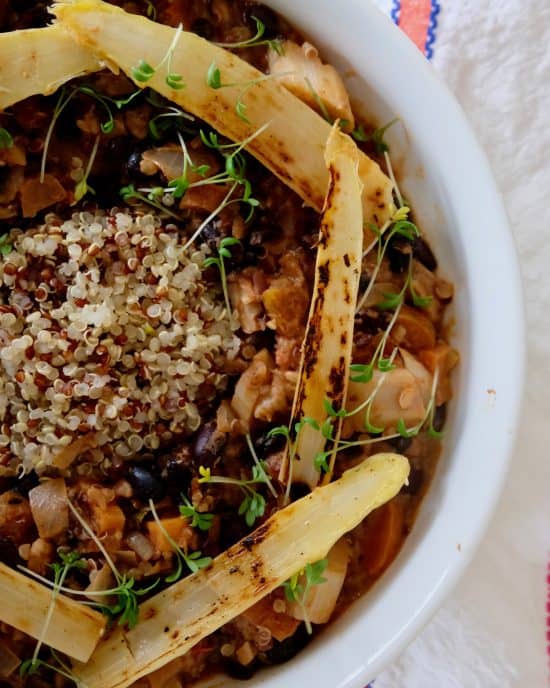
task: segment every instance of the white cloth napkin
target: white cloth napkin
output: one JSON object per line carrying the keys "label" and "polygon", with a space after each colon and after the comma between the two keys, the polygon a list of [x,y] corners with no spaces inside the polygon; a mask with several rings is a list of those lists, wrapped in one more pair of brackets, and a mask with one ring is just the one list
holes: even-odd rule
{"label": "white cloth napkin", "polygon": [[[503,194],[522,265],[528,330],[528,366],[524,411],[515,455],[502,499],[490,528],[470,568],[451,597],[406,652],[374,682],[374,688],[543,688],[549,683],[550,625],[550,359],[550,4],[548,0],[431,0],[432,7],[439,5],[432,63],[445,79],[464,108],[490,160],[498,184]],[[376,0],[383,10],[398,16],[399,5],[425,12],[425,0]]]}

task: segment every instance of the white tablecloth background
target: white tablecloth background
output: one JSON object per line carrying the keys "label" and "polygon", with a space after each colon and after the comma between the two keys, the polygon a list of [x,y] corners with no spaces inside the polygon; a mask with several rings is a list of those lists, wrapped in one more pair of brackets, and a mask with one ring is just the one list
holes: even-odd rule
{"label": "white tablecloth background", "polygon": [[[464,108],[490,160],[497,181],[505,201],[520,258],[524,284],[528,332],[528,366],[524,412],[513,463],[497,513],[475,559],[456,590],[419,637],[396,662],[375,681],[374,688],[546,688],[550,684],[548,671],[550,636],[549,560],[550,542],[550,0],[441,0],[432,64],[440,72]],[[389,0],[376,0],[387,13],[394,4]]]}

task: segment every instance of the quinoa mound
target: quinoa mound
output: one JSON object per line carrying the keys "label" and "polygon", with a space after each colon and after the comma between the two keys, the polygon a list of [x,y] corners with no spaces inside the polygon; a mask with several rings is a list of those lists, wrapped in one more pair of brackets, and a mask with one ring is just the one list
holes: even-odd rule
{"label": "quinoa mound", "polygon": [[11,251],[0,263],[0,418],[0,465],[3,471],[45,471],[48,467],[67,468],[67,451],[77,438],[87,438],[83,446],[90,462],[131,458],[143,449],[155,449],[175,436],[193,432],[201,425],[200,404],[211,400],[227,385],[222,363],[237,354],[240,342],[231,329],[218,287],[202,280],[202,265],[210,251],[206,245],[182,251],[180,234],[175,224],[164,224],[155,214],[134,215],[114,209],[110,214],[80,212],[65,222],[50,214],[42,226],[25,231],[14,229],[10,234]]}

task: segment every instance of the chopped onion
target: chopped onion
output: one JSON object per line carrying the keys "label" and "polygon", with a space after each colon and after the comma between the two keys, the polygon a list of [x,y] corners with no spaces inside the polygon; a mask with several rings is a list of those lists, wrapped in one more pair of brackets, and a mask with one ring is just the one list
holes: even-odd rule
{"label": "chopped onion", "polygon": [[32,515],[41,538],[54,538],[65,532],[69,525],[69,513],[66,486],[63,478],[45,481],[29,492],[29,501]]}
{"label": "chopped onion", "polygon": [[128,545],[143,561],[148,561],[154,556],[154,548],[150,540],[146,536],[139,532],[132,532],[126,539]]}

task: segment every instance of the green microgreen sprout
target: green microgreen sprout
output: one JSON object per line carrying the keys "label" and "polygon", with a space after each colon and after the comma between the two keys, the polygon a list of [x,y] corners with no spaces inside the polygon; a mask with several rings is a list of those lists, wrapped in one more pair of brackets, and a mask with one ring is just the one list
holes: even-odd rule
{"label": "green microgreen sprout", "polygon": [[395,123],[399,121],[399,118],[395,118],[383,126],[377,129],[371,134],[369,138],[374,144],[375,152],[379,155],[383,155],[389,176],[392,184],[398,207],[399,208],[404,206],[404,200],[397,183],[389,153],[389,147],[384,138],[386,133]]}
{"label": "green microgreen sprout", "polygon": [[137,190],[133,184],[130,184],[122,188],[121,188],[119,192],[122,198],[126,202],[133,200],[140,201],[155,208],[165,214],[177,220],[181,220],[180,216],[172,211],[164,205],[156,200],[155,199],[155,193],[150,193],[146,195]]}
{"label": "green microgreen sprout", "polygon": [[265,33],[265,25],[261,20],[254,16],[253,19],[256,25],[256,32],[254,36],[247,40],[233,43],[214,43],[219,47],[227,49],[237,49],[255,47],[267,45],[279,55],[283,55],[284,53],[282,41],[278,39],[264,39],[263,37]]}
{"label": "green microgreen sprout", "polygon": [[247,107],[244,102],[244,98],[250,89],[263,82],[292,74],[295,72],[277,73],[264,75],[256,79],[245,82],[223,83],[220,70],[216,62],[212,62],[207,72],[206,81],[207,85],[214,90],[218,90],[224,88],[239,88],[240,92],[235,105],[235,109],[237,114],[240,119],[249,124],[251,123],[247,116]]}
{"label": "green microgreen sprout", "polygon": [[268,484],[267,474],[265,469],[261,464],[252,466],[252,475],[250,479],[241,480],[225,476],[212,475],[211,469],[203,466],[199,466],[199,483],[233,485],[240,488],[244,494],[244,498],[241,503],[238,511],[239,515],[244,515],[246,523],[249,527],[253,526],[256,520],[264,515],[266,506],[266,500],[260,493],[255,490],[253,486]]}
{"label": "green microgreen sprout", "polygon": [[52,648],[50,651],[53,659],[57,662],[58,666],[37,658],[28,659],[22,662],[19,668],[19,676],[23,679],[34,674],[42,667],[60,675],[74,683],[79,688],[87,688],[85,684],[79,678],[73,674],[71,669],[59,656]]}
{"label": "green microgreen sprout", "polygon": [[0,237],[0,254],[3,258],[10,254],[13,250],[13,245],[11,241],[10,236],[7,232]]}
{"label": "green microgreen sprout", "polygon": [[[356,312],[359,312],[365,304],[373,288],[388,248],[392,239],[397,236],[403,237],[410,242],[421,235],[416,224],[407,219],[410,212],[410,208],[403,206],[395,210],[391,219],[380,230],[374,225],[368,225],[372,232],[376,235],[377,257],[376,263],[368,285],[364,293],[358,301]],[[380,310],[394,310],[402,304],[407,291],[409,291],[414,305],[418,307],[426,307],[430,305],[431,297],[421,297],[414,291],[412,268],[412,252],[411,254],[407,278],[402,290],[397,293],[384,293],[384,300],[376,306]],[[364,256],[371,250],[372,246],[366,250]],[[385,238],[382,236],[387,232]]]}
{"label": "green microgreen sprout", "polygon": [[266,470],[265,462],[261,461],[258,456],[251,437],[250,432],[245,435],[246,442],[255,464],[258,469],[258,471],[263,473],[267,487],[274,498],[277,499],[278,495]]}
{"label": "green microgreen sprout", "polygon": [[76,184],[74,194],[74,204],[78,203],[87,193],[95,194],[95,190],[89,186],[88,181],[97,153],[100,139],[100,136],[97,136],[84,174],[81,180]]}
{"label": "green microgreen sprout", "polygon": [[283,425],[277,426],[268,431],[267,438],[279,437],[280,436],[286,439],[288,450],[288,470],[287,483],[283,502],[286,506],[290,501],[290,490],[292,483],[293,468],[297,450],[297,442],[300,434],[304,427],[308,426],[317,431],[321,429],[319,424],[314,418],[308,417],[304,417],[294,423],[293,431],[292,433],[288,425]]}
{"label": "green microgreen sprout", "polygon": [[[162,138],[162,134],[172,126],[176,127],[178,131],[182,130],[188,132],[192,131],[182,126],[182,121],[187,121],[194,122],[195,118],[188,113],[176,107],[169,106],[165,109],[168,111],[159,114],[149,120],[148,126],[150,134],[154,139],[159,140]],[[154,104],[158,107],[160,105]]]}
{"label": "green microgreen sprout", "polygon": [[[68,505],[72,513],[80,524],[84,531],[92,540],[103,556],[115,579],[117,586],[107,591],[87,592],[82,593],[88,596],[116,596],[116,601],[112,604],[108,604],[92,602],[90,604],[97,607],[112,618],[118,618],[118,624],[122,626],[127,625],[130,629],[137,625],[139,614],[138,598],[148,593],[158,584],[158,580],[146,588],[139,589],[135,587],[135,581],[133,577],[128,578],[125,574],[121,574],[101,541],[73,504],[68,500]],[[70,589],[67,591],[72,594],[78,594]]]}
{"label": "green microgreen sprout", "polygon": [[[209,185],[230,185],[228,192],[216,209],[201,223],[184,245],[183,250],[187,250],[194,242],[208,224],[213,221],[223,209],[234,203],[244,204],[250,208],[244,222],[249,222],[255,209],[259,205],[259,201],[252,196],[252,186],[246,175],[246,160],[242,150],[266,130],[270,123],[269,121],[240,143],[221,144],[216,133],[211,131],[207,134],[200,129],[200,137],[204,145],[219,152],[225,158],[225,170],[210,177],[206,176],[209,170],[208,165],[194,166],[190,157],[183,137],[178,133],[184,156],[182,175],[168,182],[168,187],[141,188],[137,189],[132,185],[122,188],[121,193],[126,200],[133,198],[149,204],[179,219],[176,214],[165,209],[165,205],[158,202],[166,196],[176,198],[183,196],[188,189]],[[189,182],[187,172],[189,169],[206,178]],[[236,198],[231,198],[239,186],[243,187],[242,195]]]}
{"label": "green microgreen sprout", "polygon": [[62,589],[67,576],[73,569],[86,569],[87,565],[78,552],[59,552],[60,561],[50,565],[54,573],[54,579],[51,583],[51,596],[49,604],[41,631],[31,659],[26,662],[27,667],[26,672],[33,672],[37,669],[38,656],[51,623],[56,604],[56,601]]}
{"label": "green microgreen sprout", "polygon": [[111,106],[114,106],[118,111],[129,105],[135,99],[142,94],[142,90],[138,89],[125,98],[121,98],[117,99],[100,93],[92,86],[88,84],[84,84],[75,88],[74,91],[87,95],[92,98],[103,107],[107,114],[107,119],[100,126],[102,133],[109,134],[113,132],[115,124],[113,112]]}
{"label": "green microgreen sprout", "polygon": [[199,512],[195,506],[182,494],[181,496],[184,503],[179,506],[179,511],[182,516],[190,521],[190,526],[205,532],[209,530],[213,524],[214,516],[213,514],[204,512]]}
{"label": "green microgreen sprout", "polygon": [[94,99],[103,107],[107,114],[107,119],[100,124],[101,133],[108,134],[113,132],[115,123],[111,105],[112,104],[119,110],[128,105],[138,96],[141,94],[141,90],[137,90],[125,98],[115,99],[100,93],[92,86],[88,84],[83,84],[76,87],[70,88],[63,86],[53,111],[49,126],[45,136],[40,169],[40,183],[44,183],[44,178],[48,153],[51,140],[55,126],[60,116],[69,103],[77,94],[81,93]]}
{"label": "green microgreen sprout", "polygon": [[146,6],[146,16],[153,21],[155,21],[157,17],[157,12],[154,3],[150,0],[145,0]]}
{"label": "green microgreen sprout", "polygon": [[[324,439],[333,445],[327,450],[318,452],[314,459],[314,466],[319,472],[331,475],[337,453],[344,450],[361,447],[402,437],[415,437],[428,424],[427,435],[438,440],[444,434],[434,428],[434,420],[436,408],[435,402],[439,376],[438,369],[434,373],[429,401],[422,419],[415,426],[407,427],[403,419],[398,420],[395,433],[384,435],[385,428],[376,426],[371,422],[371,413],[375,399],[386,379],[386,374],[395,368],[394,361],[398,351],[397,346],[383,364],[378,366],[382,373],[378,378],[375,385],[366,400],[350,412],[343,408],[337,409],[331,399],[325,398],[323,404],[327,417],[321,424],[309,418],[304,418],[294,425],[298,432],[306,424],[321,432]],[[338,420],[349,418],[364,411],[364,431],[375,436],[353,441],[343,440],[335,436],[335,427]],[[271,430],[268,436],[284,436],[287,441],[289,449],[289,470],[287,486],[287,495],[292,481],[292,464],[296,451],[296,441],[292,437],[288,426],[279,426]],[[351,365],[351,377],[352,381],[367,383],[372,380],[374,369],[374,361],[367,365]]]}
{"label": "green microgreen sprout", "polygon": [[68,92],[66,87],[62,87],[52,114],[52,117],[45,136],[41,161],[40,174],[40,184],[44,183],[46,163],[49,147],[55,126],[61,114],[78,91],[74,90]]}
{"label": "green microgreen sprout", "polygon": [[14,141],[12,136],[9,131],[4,128],[0,128],[0,150],[9,148],[14,145]]}
{"label": "green microgreen sprout", "polygon": [[311,564],[308,563],[303,570],[295,574],[287,581],[283,585],[284,593],[288,602],[297,604],[301,610],[308,635],[312,635],[312,628],[307,609],[307,602],[311,588],[326,582],[326,580],[323,575],[328,565],[328,559],[323,559],[319,561]]}
{"label": "green microgreen sprout", "polygon": [[217,250],[217,257],[212,256],[206,259],[203,264],[204,268],[215,266],[219,270],[223,294],[228,317],[232,326],[234,326],[234,320],[229,295],[225,262],[226,259],[230,259],[232,255],[230,250],[230,246],[241,245],[240,241],[233,237],[226,237],[221,240]]}
{"label": "green microgreen sprout", "polygon": [[382,126],[374,130],[367,138],[367,140],[371,140],[374,144],[375,152],[379,155],[381,155],[389,152],[389,147],[387,143],[384,138],[387,131],[395,124],[399,121],[399,118],[394,118],[394,119]]}
{"label": "green microgreen sprout", "polygon": [[[306,76],[304,79],[309,90],[321,113],[324,119],[330,124],[334,124],[334,118],[332,118],[324,101],[320,96],[314,87],[310,79]],[[345,120],[340,120],[340,126],[343,130],[347,126],[348,122]]]}
{"label": "green microgreen sprout", "polygon": [[165,578],[165,582],[172,583],[180,579],[184,571],[184,566],[188,568],[191,573],[195,573],[211,564],[212,558],[207,556],[203,557],[200,551],[188,553],[181,548],[170,535],[162,524],[152,500],[149,500],[149,508],[158,527],[174,551],[176,558],[176,569],[172,574]]}
{"label": "green microgreen sprout", "polygon": [[177,28],[174,36],[162,60],[154,67],[143,59],[139,60],[137,65],[131,71],[131,75],[133,79],[139,83],[146,83],[155,75],[160,68],[166,65],[166,70],[165,83],[174,90],[180,90],[184,88],[185,84],[181,75],[172,71],[172,62],[174,53],[183,30],[182,23]]}

